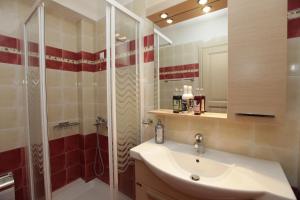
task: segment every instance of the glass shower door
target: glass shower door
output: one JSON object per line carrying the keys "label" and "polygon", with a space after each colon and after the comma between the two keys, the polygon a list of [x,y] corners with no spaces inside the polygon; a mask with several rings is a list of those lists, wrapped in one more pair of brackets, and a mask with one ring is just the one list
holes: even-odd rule
{"label": "glass shower door", "polygon": [[138,41],[137,29],[138,23],[123,12],[116,10],[115,17],[115,61],[115,82],[116,112],[117,154],[118,186],[119,191],[134,200],[135,191],[134,164],[134,160],[130,158],[129,151],[132,147],[134,147],[140,143],[140,107],[139,84],[139,65],[137,61],[138,55],[137,41]]}
{"label": "glass shower door", "polygon": [[50,187],[48,157],[47,128],[46,110],[45,89],[45,79],[44,48],[44,34],[43,30],[44,16],[44,8],[43,4],[36,8],[36,9],[25,23],[24,30],[25,61],[26,92],[27,106],[27,127],[28,147],[28,151],[30,175],[30,179],[31,199],[38,200],[43,199],[50,200]]}
{"label": "glass shower door", "polygon": [[141,118],[143,114],[142,107],[143,100],[141,86],[141,53],[140,49],[141,43],[141,37],[140,28],[141,22],[140,18],[121,5],[114,1],[107,0],[108,4],[108,10],[107,14],[109,25],[107,23],[107,28],[110,32],[107,41],[110,41],[109,46],[106,48],[111,51],[111,58],[107,57],[110,61],[110,65],[108,65],[108,78],[111,78],[110,84],[111,98],[111,127],[112,139],[110,143],[112,155],[110,154],[113,161],[113,177],[114,199],[135,199],[135,173],[134,160],[130,158],[130,149],[136,146],[141,142],[140,138],[142,130],[141,122]]}

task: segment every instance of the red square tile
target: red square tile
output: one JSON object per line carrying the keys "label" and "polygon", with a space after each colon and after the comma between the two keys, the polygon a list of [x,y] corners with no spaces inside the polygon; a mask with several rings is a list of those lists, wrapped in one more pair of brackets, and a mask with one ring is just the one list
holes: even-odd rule
{"label": "red square tile", "polygon": [[51,173],[56,173],[65,169],[66,167],[66,161],[65,161],[66,159],[65,154],[64,154],[57,156],[53,157],[50,159]]}
{"label": "red square tile", "polygon": [[85,166],[85,170],[84,179],[85,181],[89,181],[95,178],[95,175],[93,167],[93,163],[86,165]]}
{"label": "red square tile", "polygon": [[155,61],[154,60],[154,50],[150,50],[152,51],[144,52],[144,62],[146,63]]}
{"label": "red square tile", "polygon": [[106,151],[108,151],[108,137],[100,134],[99,133],[98,138],[100,146],[100,149]]}
{"label": "red square tile", "polygon": [[52,175],[51,174],[51,179],[52,191],[53,191],[62,187],[65,185],[66,185],[66,170],[63,171]]}
{"label": "red square tile", "polygon": [[0,173],[13,170],[19,168],[23,166],[24,160],[23,162],[24,156],[21,154],[23,153],[22,149],[18,148],[20,149],[16,149],[0,153],[0,164],[1,162],[0,169]]}
{"label": "red square tile", "polygon": [[290,20],[288,22],[288,38],[291,38],[300,37],[300,18],[296,19]]}
{"label": "red square tile", "polygon": [[79,150],[80,160],[80,164],[84,164],[85,162],[84,150]]}
{"label": "red square tile", "polygon": [[85,135],[84,138],[84,149],[86,149],[95,148],[96,146],[96,133],[92,133],[92,134]]}
{"label": "red square tile", "polygon": [[29,61],[29,66],[35,66],[35,67],[39,66],[39,57],[35,57],[31,56],[30,55],[29,59],[28,63]]}
{"label": "red square tile", "polygon": [[94,162],[96,151],[96,149],[95,148],[91,148],[84,151],[84,162],[87,164],[93,162]]}
{"label": "red square tile", "polygon": [[67,167],[80,164],[80,150],[73,150],[75,151],[67,152],[66,155],[66,165]]}
{"label": "red square tile", "polygon": [[81,177],[81,169],[80,165],[77,165],[67,168],[67,183],[69,183]]}
{"label": "red square tile", "polygon": [[65,138],[65,150],[66,152],[76,150],[80,148],[80,135],[78,134],[74,135],[66,137]]}
{"label": "red square tile", "polygon": [[50,155],[51,157],[54,156],[62,154],[65,152],[65,145],[64,138],[60,138],[58,139],[52,140],[48,143],[51,143],[49,144],[50,148]]}
{"label": "red square tile", "polygon": [[28,42],[28,50],[29,52],[33,52],[38,53],[39,51],[39,44],[34,42]]}
{"label": "red square tile", "polygon": [[97,177],[98,178],[104,182],[108,184],[109,184],[109,168],[107,167],[105,167],[104,172],[104,174]]}
{"label": "red square tile", "polygon": [[300,8],[300,1],[296,0],[289,0],[288,3],[288,10],[292,10],[295,9]]}
{"label": "red square tile", "polygon": [[109,161],[108,152],[106,151],[101,151],[101,154],[103,161],[105,167],[109,167]]}
{"label": "red square tile", "polygon": [[23,169],[25,168],[20,168],[18,169],[13,171],[13,175],[15,183],[15,189],[18,189],[25,186],[26,184],[25,180],[26,174],[23,173],[27,172]]}
{"label": "red square tile", "polygon": [[29,196],[28,192],[28,188],[26,187],[21,187],[23,188],[16,189],[15,192],[15,200],[25,200],[29,199],[28,194]]}

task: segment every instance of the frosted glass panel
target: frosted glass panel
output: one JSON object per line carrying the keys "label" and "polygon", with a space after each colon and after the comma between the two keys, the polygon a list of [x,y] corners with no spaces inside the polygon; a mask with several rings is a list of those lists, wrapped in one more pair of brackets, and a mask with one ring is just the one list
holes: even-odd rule
{"label": "frosted glass panel", "polygon": [[29,147],[32,160],[31,159],[32,170],[33,190],[32,190],[34,194],[30,194],[37,200],[45,198],[44,182],[43,167],[43,148],[42,139],[41,116],[41,101],[40,86],[39,55],[39,28],[38,15],[36,11],[30,19],[26,25],[27,45],[28,61],[27,76],[27,80],[28,112],[28,126],[30,147]]}
{"label": "frosted glass panel", "polygon": [[134,160],[130,158],[129,151],[130,149],[140,143],[139,109],[139,74],[137,60],[137,24],[134,20],[123,13],[116,11],[116,23],[115,27],[116,33],[116,72],[115,76],[116,80],[116,124],[117,128],[118,170],[118,187],[120,192],[133,199],[135,195],[134,162]]}

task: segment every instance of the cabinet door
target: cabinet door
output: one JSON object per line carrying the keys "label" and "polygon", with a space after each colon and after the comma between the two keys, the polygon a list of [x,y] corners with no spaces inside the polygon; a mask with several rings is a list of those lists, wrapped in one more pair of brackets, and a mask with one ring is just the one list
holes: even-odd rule
{"label": "cabinet door", "polygon": [[151,188],[145,185],[141,185],[143,186],[137,186],[136,189],[136,199],[139,200],[178,200],[171,197],[158,191]]}
{"label": "cabinet door", "polygon": [[287,67],[287,0],[265,0],[261,1],[245,0],[229,0],[228,2],[229,44],[229,78],[228,105],[229,117],[238,113],[268,115],[273,115],[279,118],[284,115],[286,108]]}
{"label": "cabinet door", "polygon": [[228,78],[228,48],[227,44],[226,44],[216,46],[204,48],[202,51],[203,65],[203,88],[205,93],[206,99],[206,111],[211,112],[220,112],[227,113],[227,100]]}

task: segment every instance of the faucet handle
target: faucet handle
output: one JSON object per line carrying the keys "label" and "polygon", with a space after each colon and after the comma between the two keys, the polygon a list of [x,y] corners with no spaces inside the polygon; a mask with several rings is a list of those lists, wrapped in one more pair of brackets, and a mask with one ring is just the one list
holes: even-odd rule
{"label": "faucet handle", "polygon": [[196,140],[197,143],[202,143],[204,139],[203,135],[200,133],[196,133],[198,134],[194,134],[196,135],[194,136]]}

